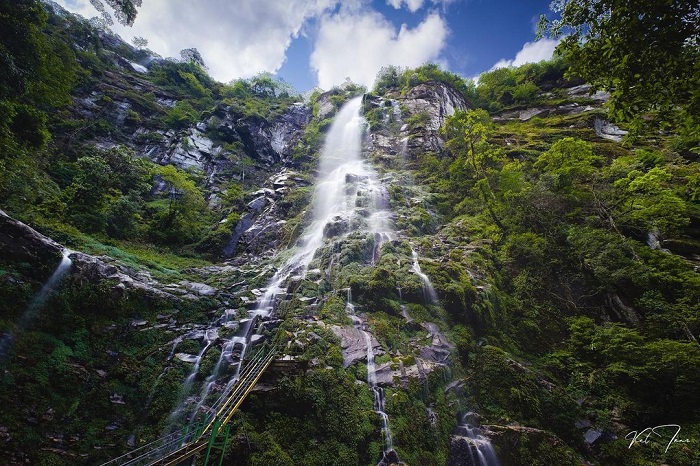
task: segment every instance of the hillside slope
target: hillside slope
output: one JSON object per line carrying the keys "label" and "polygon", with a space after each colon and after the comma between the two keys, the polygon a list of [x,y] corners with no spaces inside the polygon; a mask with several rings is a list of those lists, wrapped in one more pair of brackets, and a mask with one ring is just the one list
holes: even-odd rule
{"label": "hillside slope", "polygon": [[[224,454],[231,464],[375,464],[470,465],[476,449],[497,454],[501,465],[696,464],[700,458],[692,440],[699,437],[700,311],[698,156],[675,142],[673,133],[629,134],[608,121],[604,107],[607,97],[574,78],[565,78],[566,63],[557,61],[486,73],[477,87],[431,64],[412,70],[385,69],[371,92],[350,84],[305,99],[266,75],[225,85],[212,81],[199,64],[155,58],[47,3],[48,16],[25,19],[63,60],[67,94],[53,102],[8,92],[0,102],[15,115],[1,120],[0,219],[1,376],[0,451],[8,464],[98,464],[193,422],[255,351],[281,341],[281,354],[234,417],[231,440]],[[663,424],[678,424],[687,443],[668,444],[665,436],[629,449],[628,432]],[[35,132],[17,129],[25,117],[36,124]],[[38,74],[34,90],[50,81]]]}

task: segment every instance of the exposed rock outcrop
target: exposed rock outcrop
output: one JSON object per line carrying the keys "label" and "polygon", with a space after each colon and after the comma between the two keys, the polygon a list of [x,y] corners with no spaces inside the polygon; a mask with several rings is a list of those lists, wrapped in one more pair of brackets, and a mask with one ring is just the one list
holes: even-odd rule
{"label": "exposed rock outcrop", "polygon": [[179,297],[172,293],[162,290],[166,287],[153,279],[147,271],[136,272],[120,265],[113,259],[109,257],[99,257],[79,252],[74,252],[69,256],[73,262],[74,278],[77,282],[85,281],[96,283],[105,280],[112,280],[116,283],[112,288],[115,294],[120,295],[129,291],[140,291],[152,296],[168,300],[177,300],[181,298],[195,299],[194,295],[185,292]]}
{"label": "exposed rock outcrop", "polygon": [[522,465],[522,459],[518,453],[519,449],[535,452],[544,447],[549,453],[549,460],[554,464],[570,464],[574,457],[582,464],[587,464],[577,453],[556,436],[544,430],[528,427],[513,425],[504,426],[498,425],[481,426],[496,448],[501,466]]}
{"label": "exposed rock outcrop", "polygon": [[309,182],[291,170],[285,168],[269,177],[263,188],[250,194],[246,205],[247,211],[241,218],[234,228],[231,238],[224,250],[224,257],[231,257],[238,251],[259,255],[267,251],[274,250],[280,246],[281,232],[286,223],[287,214],[284,210],[284,199],[291,189],[307,186]]}
{"label": "exposed rock outcrop", "polygon": [[623,138],[628,132],[605,120],[600,118],[596,118],[594,122],[594,127],[596,134],[600,137],[617,142],[621,142]]}
{"label": "exposed rock outcrop", "polygon": [[[130,290],[136,290],[144,292],[148,295],[168,300],[187,299],[195,299],[200,296],[213,296],[219,291],[206,284],[184,281],[179,284],[164,285],[153,279],[147,271],[135,271],[119,264],[110,257],[99,257],[73,251],[69,256],[73,263],[72,273],[74,280],[95,283],[105,280],[115,280],[114,291],[120,294]],[[0,209],[0,255],[5,263],[30,263],[38,272],[36,277],[41,279],[56,267],[65,248],[50,238],[43,235],[27,225],[9,216]]]}
{"label": "exposed rock outcrop", "polygon": [[409,90],[405,97],[398,99],[405,107],[410,115],[414,116],[422,114],[427,115],[422,124],[417,124],[412,128],[408,128],[408,136],[407,149],[409,154],[413,155],[423,152],[441,152],[444,146],[444,141],[438,131],[444,124],[446,119],[458,110],[464,110],[468,108],[466,100],[457,90],[446,84],[438,82],[430,82],[417,85]]}
{"label": "exposed rock outcrop", "polygon": [[0,210],[0,257],[0,261],[10,263],[29,263],[36,272],[37,278],[42,278],[59,263],[62,255],[62,246],[22,222],[7,215],[4,211]]}
{"label": "exposed rock outcrop", "polygon": [[[348,367],[367,358],[367,344],[362,330],[349,326],[334,326],[330,328],[337,336],[341,338],[341,346],[344,359],[344,367]],[[381,346],[374,336],[371,336],[372,346],[374,354],[377,355],[383,354],[383,350]]]}
{"label": "exposed rock outcrop", "polygon": [[439,132],[446,119],[457,111],[467,109],[468,105],[465,99],[457,90],[442,82],[427,82],[413,87],[405,94],[389,94],[386,98],[369,94],[364,97],[364,113],[374,112],[370,122],[373,126],[370,138],[368,150],[381,157],[408,156],[415,157],[418,153],[429,152],[438,153],[442,151],[445,143]]}

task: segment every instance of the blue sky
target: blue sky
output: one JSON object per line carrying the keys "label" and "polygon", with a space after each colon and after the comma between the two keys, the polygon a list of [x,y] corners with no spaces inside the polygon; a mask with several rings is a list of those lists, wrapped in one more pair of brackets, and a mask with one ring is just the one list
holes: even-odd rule
{"label": "blue sky", "polygon": [[[195,47],[201,52],[212,76],[222,82],[253,76],[262,71],[275,73],[302,92],[318,85],[325,89],[343,82],[346,78],[369,87],[381,66],[392,65],[414,67],[430,61],[465,77],[474,77],[496,66],[510,66],[549,58],[556,43],[549,40],[535,42],[535,27],[540,14],[552,15],[549,9],[550,0],[198,0],[144,0],[133,28],[116,25],[113,29],[128,41],[135,36],[148,38],[150,49],[163,56],[177,56],[180,49]],[[97,14],[88,0],[58,0],[59,4],[88,18]]]}

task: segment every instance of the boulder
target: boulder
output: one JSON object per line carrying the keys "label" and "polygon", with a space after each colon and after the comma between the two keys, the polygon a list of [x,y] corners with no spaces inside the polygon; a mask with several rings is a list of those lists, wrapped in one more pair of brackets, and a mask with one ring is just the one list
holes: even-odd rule
{"label": "boulder", "polygon": [[629,132],[621,129],[613,124],[608,122],[605,120],[600,118],[596,118],[594,122],[594,127],[596,134],[600,137],[617,142],[621,142],[623,137]]}

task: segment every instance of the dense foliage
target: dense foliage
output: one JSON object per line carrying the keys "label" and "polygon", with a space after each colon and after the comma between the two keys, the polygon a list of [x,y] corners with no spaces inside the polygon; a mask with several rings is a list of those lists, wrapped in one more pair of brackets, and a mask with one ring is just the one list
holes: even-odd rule
{"label": "dense foliage", "polygon": [[445,83],[453,87],[466,96],[472,96],[474,92],[474,87],[471,80],[466,80],[453,73],[443,70],[436,64],[429,63],[415,69],[401,68],[393,65],[381,68],[376,78],[373,92],[378,93],[385,93],[391,90],[397,90],[404,92],[418,84],[433,81]]}
{"label": "dense foliage", "polygon": [[[294,277],[277,311],[294,367],[282,373],[270,371],[236,416],[228,457],[244,464],[375,464],[382,452],[379,420],[366,385],[367,370],[362,361],[345,368],[340,340],[330,326],[351,326],[346,303],[350,299],[380,345],[375,362],[395,371],[413,367],[433,340],[450,339],[450,367],[438,366],[386,389],[386,407],[399,456],[408,464],[445,465],[458,411],[478,411],[483,424],[491,424],[503,464],[624,464],[698,464],[700,452],[691,445],[638,445],[630,450],[626,432],[669,422],[681,425],[683,438],[700,439],[700,280],[697,271],[700,248],[700,164],[697,160],[697,8],[682,2],[631,2],[572,0],[559,3],[563,19],[550,25],[552,35],[573,27],[555,60],[483,73],[476,84],[430,64],[414,69],[384,68],[372,92],[385,100],[366,116],[372,131],[392,136],[408,130],[407,140],[425,131],[432,115],[387,102],[404,100],[417,85],[436,82],[460,92],[469,106],[447,118],[439,132],[444,150],[407,152],[379,158],[399,236],[392,241],[354,232],[319,250],[305,278]],[[219,124],[223,114],[252,125],[273,119],[301,99],[291,87],[267,74],[223,84],[212,81],[199,59],[153,61],[147,74],[133,73],[127,64],[152,58],[147,50],[136,50],[81,20],[46,13],[38,2],[0,2],[0,207],[70,247],[113,257],[122,268],[146,269],[163,281],[201,280],[202,257],[216,258],[247,209],[244,202],[270,173],[245,144]],[[172,355],[203,351],[202,339],[177,339],[175,334],[208,322],[214,310],[246,315],[246,303],[229,293],[244,283],[250,290],[264,288],[272,269],[264,262],[246,266],[206,267],[221,296],[168,300],[79,277],[65,278],[27,329],[18,325],[51,268],[1,259],[0,264],[0,330],[19,331],[0,379],[0,436],[18,457],[37,464],[91,464],[124,452],[126,442],[145,442],[166,430],[172,408],[189,395],[182,383],[191,367]],[[295,177],[308,185],[325,135],[341,104],[367,90],[349,83],[309,98],[312,118],[294,151]],[[155,163],[129,148],[156,145],[171,136],[179,149],[188,150],[194,124],[214,143],[216,157],[229,162],[217,176]],[[312,186],[302,186],[279,198],[280,245],[291,244],[308,222]],[[637,130],[624,144],[598,137],[593,127],[607,115],[592,96],[579,96],[568,88],[586,82],[611,92],[611,114]],[[197,382],[215,365],[220,352],[214,348],[202,360]],[[440,299],[432,298],[415,269],[418,264],[431,280]],[[131,21],[140,2],[109,2],[111,7],[127,7],[125,19]],[[88,99],[92,114],[76,112],[71,99]],[[601,437],[588,445],[583,436],[589,429]],[[636,116],[654,123],[652,132]],[[523,116],[535,106],[540,116]]]}
{"label": "dense foliage", "polygon": [[560,18],[553,21],[541,20],[540,32],[564,38],[556,50],[572,63],[572,71],[596,87],[611,91],[610,111],[619,120],[633,120],[637,126],[642,125],[665,129],[672,128],[680,135],[685,149],[691,149],[697,154],[700,143],[700,62],[700,11],[696,2],[681,0],[664,1],[648,0],[569,0],[555,3],[555,12],[560,14]]}
{"label": "dense foliage", "polygon": [[[645,140],[649,142],[628,148],[592,138],[585,128],[588,115],[557,116],[525,122],[494,123],[485,110],[457,111],[445,124],[446,154],[420,154],[414,162],[418,178],[437,194],[437,208],[451,222],[441,235],[466,238],[466,243],[491,242],[488,250],[475,250],[481,258],[468,260],[469,267],[483,272],[490,292],[477,294],[451,312],[451,318],[488,338],[495,347],[466,351],[467,361],[473,363],[472,391],[482,411],[554,432],[572,446],[579,438],[572,427],[575,419],[588,418],[598,426],[625,435],[623,426],[681,423],[684,429],[696,433],[700,399],[690,393],[700,366],[698,306],[700,284],[691,251],[698,251],[697,228],[700,210],[694,188],[698,165],[675,151],[672,138]],[[494,72],[476,88],[484,96],[498,97],[503,79],[491,80],[495,75],[522,74],[527,68]],[[503,372],[503,364],[515,364],[519,358],[535,365],[533,385],[528,386],[517,372]],[[440,271],[426,266],[447,309],[456,277],[443,283]],[[604,463],[636,464],[637,454],[624,458],[617,449],[606,447],[596,451]],[[672,455],[679,464],[690,464],[698,458],[689,449],[677,449]],[[538,104],[558,105],[561,101],[554,95]],[[659,451],[635,452],[648,458],[658,458]],[[557,386],[547,396],[537,384]],[[501,102],[486,102],[486,108],[499,108]],[[582,410],[572,402],[577,399],[586,400]]]}

